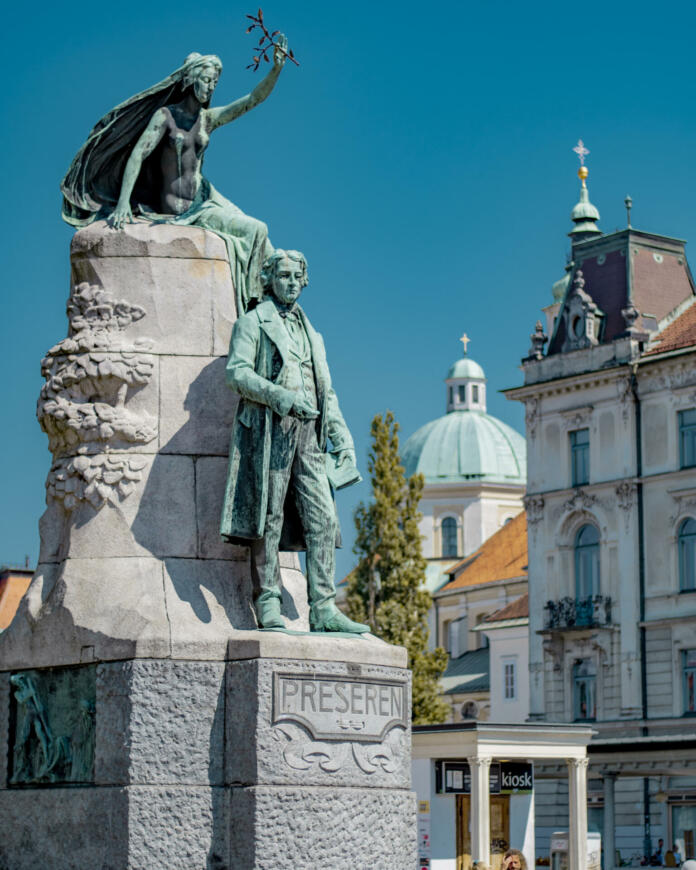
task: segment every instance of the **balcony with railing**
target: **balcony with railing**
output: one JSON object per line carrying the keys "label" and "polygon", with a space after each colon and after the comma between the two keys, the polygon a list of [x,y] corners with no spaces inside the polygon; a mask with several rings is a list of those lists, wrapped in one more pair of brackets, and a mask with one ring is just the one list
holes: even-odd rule
{"label": "balcony with railing", "polygon": [[582,598],[565,597],[557,601],[548,601],[545,606],[544,629],[548,631],[554,631],[575,630],[600,627],[607,627],[611,625],[611,600],[610,596],[595,595]]}

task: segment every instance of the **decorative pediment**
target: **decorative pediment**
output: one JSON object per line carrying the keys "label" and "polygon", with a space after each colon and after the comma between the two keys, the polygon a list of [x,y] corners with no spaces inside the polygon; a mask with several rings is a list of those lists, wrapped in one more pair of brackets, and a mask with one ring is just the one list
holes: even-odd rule
{"label": "decorative pediment", "polygon": [[567,298],[563,313],[566,335],[562,348],[562,352],[566,352],[591,347],[598,344],[604,314],[594,302],[585,289],[585,283],[582,271],[578,270],[575,275],[571,291]]}
{"label": "decorative pediment", "polygon": [[561,416],[567,429],[576,429],[589,426],[594,406],[590,404],[566,409],[561,412]]}
{"label": "decorative pediment", "polygon": [[674,525],[680,517],[686,513],[696,512],[696,488],[682,488],[668,491],[675,503],[675,511],[669,518],[670,525]]}
{"label": "decorative pediment", "polygon": [[567,513],[590,509],[597,501],[596,496],[582,489],[578,488],[570,498],[563,503],[563,511]]}

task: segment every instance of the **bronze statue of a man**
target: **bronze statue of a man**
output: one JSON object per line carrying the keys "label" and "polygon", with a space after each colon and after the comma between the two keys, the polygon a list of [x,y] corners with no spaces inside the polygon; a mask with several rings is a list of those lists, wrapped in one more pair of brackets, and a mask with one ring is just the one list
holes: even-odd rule
{"label": "bronze statue of a man", "polygon": [[307,283],[307,263],[301,252],[277,249],[264,263],[261,280],[266,295],[254,309],[238,318],[233,329],[226,372],[228,385],[240,394],[241,400],[235,422],[220,533],[225,540],[250,545],[258,624],[265,628],[285,628],[280,609],[281,595],[278,550],[305,550],[311,630],[362,633],[370,629],[345,617],[335,606],[335,551],[339,530],[330,480],[338,487],[358,481],[353,441],[340,410],[331,382],[322,339],[296,302]]}

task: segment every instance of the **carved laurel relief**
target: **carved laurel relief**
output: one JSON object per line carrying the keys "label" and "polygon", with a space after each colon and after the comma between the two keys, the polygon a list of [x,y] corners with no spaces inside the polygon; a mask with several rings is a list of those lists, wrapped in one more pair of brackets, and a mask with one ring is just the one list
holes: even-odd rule
{"label": "carved laurel relief", "polygon": [[124,334],[125,328],[145,317],[145,309],[116,298],[101,287],[82,282],[74,288],[68,301],[69,336],[50,349],[41,365],[45,381],[38,400],[37,417],[48,438],[54,462],[47,480],[48,498],[62,500],[66,508],[71,509],[80,501],[88,501],[97,508],[131,494],[146,461],[137,457],[107,455],[130,444],[146,444],[157,436],[156,418],[145,413],[132,411],[127,408],[128,397],[151,381],[155,358],[150,352],[153,342],[147,338],[128,339]]}
{"label": "carved laurel relief", "polygon": [[72,509],[80,502],[88,502],[95,508],[100,508],[107,502],[114,504],[131,494],[142,475],[141,471],[147,463],[146,458],[135,456],[131,457],[122,455],[118,456],[100,454],[91,456],[79,456],[67,459],[61,459],[54,463],[47,478],[46,485],[49,500],[62,501],[66,509]]}

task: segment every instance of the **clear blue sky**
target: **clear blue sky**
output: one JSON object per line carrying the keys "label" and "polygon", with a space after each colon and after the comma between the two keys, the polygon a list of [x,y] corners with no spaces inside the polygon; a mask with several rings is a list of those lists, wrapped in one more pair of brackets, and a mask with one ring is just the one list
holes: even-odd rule
{"label": "clear blue sky", "polygon": [[[570,209],[578,199],[577,160],[571,149],[581,136],[589,147],[590,192],[606,231],[625,224],[623,197],[632,194],[634,226],[688,239],[696,237],[693,37],[696,21],[694,4],[600,3],[387,2],[270,0],[263,6],[267,22],[286,31],[302,67],[288,67],[267,103],[215,135],[206,158],[206,174],[222,192],[250,214],[267,221],[275,246],[299,248],[308,255],[311,282],[302,303],[324,336],[337,391],[364,471],[370,421],[375,413],[393,409],[405,435],[444,412],[443,376],[460,351],[459,334],[471,335],[470,355],[483,365],[489,378],[489,412],[522,430],[522,410],[495,392],[520,382],[519,366],[540,307],[550,301],[550,285],[563,274]],[[247,92],[260,77],[246,70],[253,38],[244,34],[247,3],[130,2],[117,3],[13,3],[4,13],[2,117],[4,154],[2,226],[5,357],[2,445],[3,517],[0,526],[0,562],[15,563],[38,555],[38,529],[50,456],[34,415],[43,353],[66,334],[70,230],[60,219],[59,182],[93,123],[112,106],[170,73],[191,50],[219,54],[225,64],[215,101],[223,104]],[[338,495],[345,539],[352,545],[352,508],[370,493],[364,484]],[[339,557],[339,576],[353,564],[349,545]]]}

